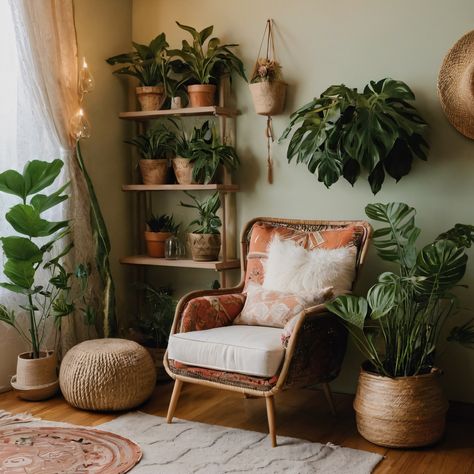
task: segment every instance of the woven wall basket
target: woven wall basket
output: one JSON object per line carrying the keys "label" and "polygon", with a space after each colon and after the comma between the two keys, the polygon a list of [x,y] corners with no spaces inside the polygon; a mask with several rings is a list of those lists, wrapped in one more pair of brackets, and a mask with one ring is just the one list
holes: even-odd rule
{"label": "woven wall basket", "polygon": [[283,112],[285,103],[287,84],[281,81],[265,81],[249,84],[249,88],[251,93],[255,110],[257,114],[271,116],[280,114]]}
{"label": "woven wall basket", "polygon": [[382,446],[401,448],[409,448],[429,445],[434,443],[442,437],[445,427],[445,415],[448,407],[448,403],[439,382],[441,372],[434,368],[431,373],[417,376],[391,378],[378,375],[361,369],[357,391],[354,403],[357,425],[360,434],[369,441]]}

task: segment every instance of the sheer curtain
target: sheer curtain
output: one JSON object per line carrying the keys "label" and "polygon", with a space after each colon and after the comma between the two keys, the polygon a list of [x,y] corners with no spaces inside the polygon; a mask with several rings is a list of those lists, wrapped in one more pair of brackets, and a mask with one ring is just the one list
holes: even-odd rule
{"label": "sheer curtain", "polygon": [[[89,223],[89,204],[86,185],[74,158],[75,141],[70,132],[71,117],[78,111],[79,103],[77,88],[77,48],[75,35],[72,0],[11,0],[0,2],[0,46],[2,61],[2,72],[0,86],[0,125],[2,129],[2,139],[0,143],[0,170],[13,169],[21,170],[26,162],[33,159],[48,161],[61,157],[65,162],[62,181],[71,179],[70,200],[66,205],[53,207],[47,217],[58,221],[73,215],[73,236],[79,234],[80,238],[75,239],[76,247],[70,258],[74,261],[90,261],[93,244],[92,234]],[[16,356],[26,348],[12,329],[0,322],[0,390],[9,388],[9,378],[15,373]],[[78,341],[87,338],[87,332],[81,318],[75,317],[64,321],[61,333],[63,348],[67,349]],[[0,235],[12,235],[12,229],[3,217],[7,209],[16,202],[3,193],[0,197]],[[0,287],[0,301],[7,306],[16,306],[13,295]]]}

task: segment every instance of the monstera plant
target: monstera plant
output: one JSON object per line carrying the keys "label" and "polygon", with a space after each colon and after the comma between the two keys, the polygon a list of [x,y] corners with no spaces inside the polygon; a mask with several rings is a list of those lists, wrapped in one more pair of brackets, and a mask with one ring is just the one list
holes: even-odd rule
{"label": "monstera plant", "polygon": [[287,138],[294,129],[287,151],[287,158],[290,163],[294,158],[297,163],[304,163],[310,172],[316,175],[328,188],[342,177],[353,185],[363,169],[367,172],[371,190],[375,194],[381,189],[386,173],[397,181],[409,173],[414,157],[426,160],[428,145],[423,136],[427,125],[410,102],[416,98],[409,87],[403,82],[387,78],[377,82],[371,81],[364,89],[362,93],[343,85],[334,85],[292,114],[289,123],[280,140]]}
{"label": "monstera plant", "polygon": [[[452,292],[464,276],[468,258],[466,250],[474,241],[474,226],[458,224],[418,251],[415,245],[421,230],[415,225],[415,209],[403,203],[378,204],[366,206],[366,216],[384,225],[374,232],[374,244],[380,257],[384,260],[398,265],[398,272],[387,271],[380,275],[376,284],[369,289],[366,297],[349,295],[340,296],[326,305],[329,310],[343,319],[359,348],[368,360],[362,367],[355,403],[359,432],[369,440],[385,446],[414,447],[433,443],[442,436],[447,403],[437,380],[441,372],[434,367],[436,351],[443,328],[456,312],[457,298]],[[451,330],[448,339],[474,347],[474,319]],[[385,426],[381,432],[381,422]]]}

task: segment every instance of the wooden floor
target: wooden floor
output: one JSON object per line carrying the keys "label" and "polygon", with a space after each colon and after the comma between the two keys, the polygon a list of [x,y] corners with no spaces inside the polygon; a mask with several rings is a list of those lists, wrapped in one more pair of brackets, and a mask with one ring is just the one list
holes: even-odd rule
{"label": "wooden floor", "polygon": [[[364,439],[357,433],[352,406],[352,396],[339,394],[334,394],[338,414],[335,418],[330,414],[322,392],[315,390],[286,391],[276,398],[277,422],[277,434],[302,438],[323,443],[330,442],[335,444],[380,453],[386,457],[375,470],[376,474],[389,473],[465,474],[474,473],[474,419],[465,415],[470,408],[453,410],[449,416],[445,438],[434,447],[414,450],[394,450],[375,446]],[[238,394],[216,390],[200,386],[184,384],[182,393],[176,413],[176,417],[207,423],[264,432],[268,431],[264,399],[246,399]],[[60,396],[44,402],[27,402],[19,400],[12,391],[0,395],[0,409],[12,412],[29,412],[43,419],[66,422],[81,425],[94,426],[113,419],[118,414],[110,414],[87,412],[72,408]],[[168,402],[171,394],[172,383],[158,385],[150,401],[139,408],[143,411],[160,416],[166,416]]]}

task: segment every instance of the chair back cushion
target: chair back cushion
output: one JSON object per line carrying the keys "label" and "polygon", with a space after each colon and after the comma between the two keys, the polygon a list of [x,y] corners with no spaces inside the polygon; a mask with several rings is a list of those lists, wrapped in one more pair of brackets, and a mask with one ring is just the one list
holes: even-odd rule
{"label": "chair back cushion", "polygon": [[277,235],[283,240],[292,240],[298,245],[309,250],[320,248],[331,249],[358,244],[357,240],[361,233],[362,229],[357,226],[335,227],[328,226],[319,230],[306,231],[294,228],[289,226],[263,222],[257,222],[253,226],[250,232],[248,248],[245,278],[246,286],[249,281],[262,285],[264,280],[264,267],[263,263],[268,257],[268,247],[274,236]]}

